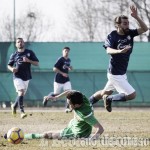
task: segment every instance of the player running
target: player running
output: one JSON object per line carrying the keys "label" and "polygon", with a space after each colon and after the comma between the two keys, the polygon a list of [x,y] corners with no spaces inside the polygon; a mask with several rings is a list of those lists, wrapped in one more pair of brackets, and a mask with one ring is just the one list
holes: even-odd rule
{"label": "player running", "polygon": [[[46,106],[48,101],[47,98],[49,96],[55,96],[59,94],[63,91],[70,90],[72,89],[70,80],[69,75],[69,71],[70,71],[74,68],[71,65],[71,59],[69,57],[70,48],[68,47],[64,47],[62,51],[62,57],[58,58],[58,59],[55,64],[53,68],[53,71],[56,72],[54,80],[54,92],[50,92],[47,96],[44,96],[43,103],[44,106]],[[65,112],[67,113],[72,111],[69,108],[69,106],[70,105],[66,104],[66,107]]]}
{"label": "player running", "polygon": [[24,112],[23,99],[25,94],[27,90],[30,79],[32,78],[31,73],[31,64],[37,66],[38,66],[39,62],[38,58],[36,56],[32,50],[25,49],[25,44],[23,39],[22,38],[18,38],[17,37],[16,42],[17,51],[13,53],[10,57],[8,64],[8,68],[12,73],[13,71],[13,79],[14,85],[18,94],[16,98],[15,103],[11,106],[12,108],[12,115],[16,116],[16,110],[18,106],[19,106],[21,114],[21,118],[24,118],[28,115]]}

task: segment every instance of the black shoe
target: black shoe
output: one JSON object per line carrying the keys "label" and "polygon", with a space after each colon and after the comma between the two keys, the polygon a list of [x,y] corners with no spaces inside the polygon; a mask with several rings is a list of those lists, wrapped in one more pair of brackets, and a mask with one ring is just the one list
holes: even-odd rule
{"label": "black shoe", "polygon": [[112,102],[108,100],[107,99],[108,95],[104,95],[103,98],[104,102],[104,106],[108,112],[111,112],[112,110],[111,104]]}
{"label": "black shoe", "polygon": [[7,139],[7,134],[5,133],[3,137],[6,139]]}

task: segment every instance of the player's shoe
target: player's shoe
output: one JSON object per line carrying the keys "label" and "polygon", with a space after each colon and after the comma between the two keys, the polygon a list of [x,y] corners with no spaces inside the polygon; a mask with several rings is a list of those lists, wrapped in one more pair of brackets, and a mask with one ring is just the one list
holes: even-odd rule
{"label": "player's shoe", "polygon": [[27,114],[23,112],[21,114],[21,119],[25,119],[23,118],[27,117]]}
{"label": "player's shoe", "polygon": [[72,110],[68,108],[67,109],[66,107],[65,112],[68,113],[72,112]]}
{"label": "player's shoe", "polygon": [[3,137],[5,139],[7,139],[7,133],[5,133]]}
{"label": "player's shoe", "polygon": [[15,110],[13,103],[11,106],[12,112],[12,114],[15,118],[16,116],[16,108]]}
{"label": "player's shoe", "polygon": [[47,101],[47,96],[44,96],[43,101],[43,106],[46,107],[48,100]]}
{"label": "player's shoe", "polygon": [[112,110],[111,104],[112,102],[107,99],[108,95],[103,95],[104,105],[104,106],[108,112],[111,112]]}

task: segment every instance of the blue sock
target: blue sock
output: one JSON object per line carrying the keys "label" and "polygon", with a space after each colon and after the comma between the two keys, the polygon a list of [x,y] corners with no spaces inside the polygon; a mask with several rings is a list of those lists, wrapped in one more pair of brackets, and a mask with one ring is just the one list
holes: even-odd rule
{"label": "blue sock", "polygon": [[100,100],[94,99],[96,98],[92,95],[89,99],[89,100],[92,105],[99,101]]}
{"label": "blue sock", "polygon": [[126,101],[126,98],[124,93],[119,93],[121,94],[109,95],[107,98],[107,100],[114,101]]}
{"label": "blue sock", "polygon": [[23,100],[23,96],[18,96],[18,104],[21,112],[24,112]]}

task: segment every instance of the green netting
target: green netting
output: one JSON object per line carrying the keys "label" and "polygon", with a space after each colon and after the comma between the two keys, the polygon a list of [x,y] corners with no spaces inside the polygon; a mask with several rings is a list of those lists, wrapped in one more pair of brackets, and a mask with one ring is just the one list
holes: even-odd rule
{"label": "green netting", "polygon": [[[75,70],[101,70],[105,71],[108,65],[109,56],[106,54],[105,50],[102,45],[104,44],[101,41],[100,43],[96,42],[72,42],[64,43],[54,42],[50,43],[46,42],[42,43],[41,42],[37,43],[36,42],[34,43],[26,43],[26,46],[30,49],[34,50],[38,57],[40,61],[40,66],[37,68],[34,67],[35,70],[48,70],[52,69],[53,66],[58,57],[61,56],[62,50],[63,47],[68,46],[71,48],[70,55],[71,60]],[[150,52],[150,43],[135,43],[132,55],[129,63],[129,67],[128,70],[133,71],[133,70],[144,71],[149,71],[150,69],[150,58],[149,60]],[[4,43],[0,43],[0,62],[1,60],[0,66],[0,70],[2,71],[6,71],[6,66],[8,59],[10,55],[14,50],[14,46],[13,43],[6,42]]]}
{"label": "green netting", "polygon": [[[70,56],[74,70],[70,74],[70,76],[73,88],[81,91],[89,97],[96,91],[103,88],[107,80],[106,74],[106,70],[108,65],[108,61],[109,57],[105,52],[104,48],[102,47],[103,43],[72,43],[60,43],[54,42],[56,43],[26,43],[29,49],[34,50],[40,61],[40,67],[33,67],[33,78],[29,84],[29,88],[25,97],[25,100],[36,102],[38,101],[42,102],[43,96],[47,94],[51,91],[53,91],[53,84],[54,74],[52,71],[53,66],[58,57],[61,56],[62,48],[68,45],[71,49]],[[150,52],[150,43],[135,43],[135,45],[131,59],[129,64],[128,79],[132,86],[136,89],[137,93],[136,99],[130,102],[126,103],[117,103],[112,105],[121,106],[146,106],[150,105],[149,91],[150,87],[149,85],[150,77],[150,58],[149,60]],[[12,73],[7,71],[7,62],[11,53],[14,51],[14,47],[13,43],[0,43],[0,77],[0,102],[7,101],[14,101],[16,94],[13,84],[12,77]],[[103,105],[103,103],[101,102],[98,104]]]}
{"label": "green netting", "polygon": [[[104,87],[107,80],[106,76],[106,72],[72,72],[71,71],[70,76],[72,83],[73,89],[79,90],[89,97],[95,92],[100,89]],[[42,102],[42,100],[43,96],[47,94],[51,91],[53,91],[53,83],[54,73],[52,72],[33,72],[33,78],[30,82],[29,87],[27,93],[25,97],[25,100],[37,102],[38,101]],[[130,105],[134,106],[138,105],[142,105],[146,106],[149,104],[150,106],[149,90],[150,72],[129,72],[128,75],[128,79],[132,86],[136,89],[137,95],[136,99],[127,103],[122,103],[116,104],[118,103],[114,104],[118,106]],[[13,84],[12,78],[12,74],[8,73],[1,73],[0,82],[0,102],[7,101],[14,101],[16,94]],[[102,104],[102,103],[103,102],[99,103]]]}

